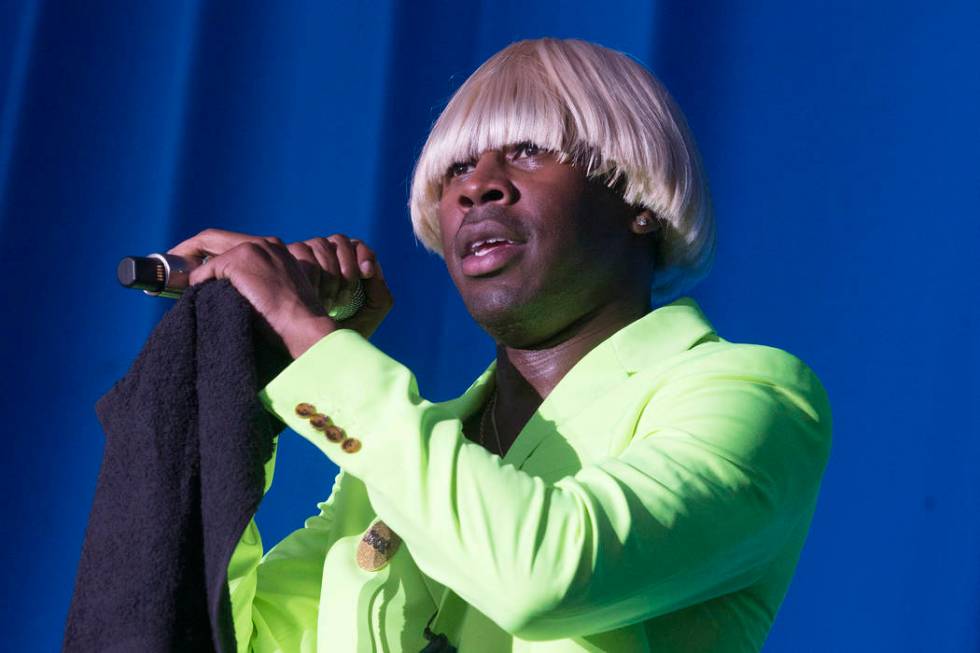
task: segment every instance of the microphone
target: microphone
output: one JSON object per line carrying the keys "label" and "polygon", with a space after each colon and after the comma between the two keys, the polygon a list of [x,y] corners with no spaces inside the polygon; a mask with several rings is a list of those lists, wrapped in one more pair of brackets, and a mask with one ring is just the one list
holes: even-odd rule
{"label": "microphone", "polygon": [[[179,298],[189,285],[190,272],[204,263],[209,258],[183,257],[169,254],[153,253],[145,257],[129,256],[122,258],[117,267],[117,277],[123,287],[142,290],[148,295],[172,298]],[[343,321],[353,316],[364,305],[365,295],[362,285],[359,280],[355,286],[349,302],[335,306],[328,312],[328,316],[337,321]]]}

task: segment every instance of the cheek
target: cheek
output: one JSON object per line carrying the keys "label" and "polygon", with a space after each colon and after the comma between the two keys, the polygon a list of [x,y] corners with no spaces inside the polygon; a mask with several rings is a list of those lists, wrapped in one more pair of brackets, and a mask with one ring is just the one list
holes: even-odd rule
{"label": "cheek", "polygon": [[605,223],[608,217],[601,212],[587,198],[563,196],[565,197],[554,197],[550,203],[555,213],[555,219],[545,226],[549,239],[555,247],[564,248],[567,254],[592,252],[601,247],[608,239],[610,228]]}
{"label": "cheek", "polygon": [[628,226],[627,212],[623,203],[597,193],[588,195],[586,200],[580,205],[578,214],[575,221],[583,242],[591,250],[599,249],[611,255],[622,251],[622,247],[629,239],[630,232]]}
{"label": "cheek", "polygon": [[458,227],[458,220],[452,211],[445,206],[441,201],[437,206],[437,216],[436,225],[439,230],[440,243],[444,254],[444,257],[448,259],[448,255],[452,250],[454,241],[453,237]]}

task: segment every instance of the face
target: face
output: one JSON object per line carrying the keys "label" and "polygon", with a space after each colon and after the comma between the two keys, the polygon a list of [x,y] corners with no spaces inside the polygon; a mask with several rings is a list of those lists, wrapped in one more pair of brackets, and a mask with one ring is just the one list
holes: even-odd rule
{"label": "face", "polygon": [[454,163],[445,174],[438,210],[446,266],[472,316],[499,342],[516,347],[528,347],[541,343],[621,294],[626,286],[642,285],[644,294],[650,283],[651,248],[630,226],[639,211],[625,203],[620,195],[598,180],[589,180],[579,167],[558,161],[555,155],[528,142],[483,152],[476,159]]}

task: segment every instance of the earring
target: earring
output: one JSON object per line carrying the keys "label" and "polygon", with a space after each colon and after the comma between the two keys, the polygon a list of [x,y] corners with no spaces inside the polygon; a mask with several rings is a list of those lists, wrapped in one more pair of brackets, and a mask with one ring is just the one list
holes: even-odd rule
{"label": "earring", "polygon": [[646,215],[639,215],[635,220],[636,225],[642,228],[646,228],[646,227],[650,226],[651,222],[650,218]]}

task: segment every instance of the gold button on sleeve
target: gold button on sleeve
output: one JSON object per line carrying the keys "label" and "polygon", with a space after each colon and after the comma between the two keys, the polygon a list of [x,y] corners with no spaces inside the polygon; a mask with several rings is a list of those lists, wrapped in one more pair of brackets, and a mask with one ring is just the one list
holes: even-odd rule
{"label": "gold button on sleeve", "polygon": [[295,409],[296,414],[305,417],[309,417],[312,415],[316,414],[316,410],[315,406],[309,403],[298,403]]}
{"label": "gold button on sleeve", "polygon": [[346,434],[342,428],[333,425],[327,426],[323,429],[324,434],[329,441],[334,442],[341,442],[346,438]]}
{"label": "gold button on sleeve", "polygon": [[354,453],[361,449],[361,442],[356,438],[347,438],[340,444],[343,450],[348,453]]}
{"label": "gold button on sleeve", "polygon": [[309,419],[311,425],[315,428],[321,431],[332,424],[332,420],[325,415],[318,413],[311,415]]}

